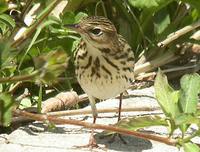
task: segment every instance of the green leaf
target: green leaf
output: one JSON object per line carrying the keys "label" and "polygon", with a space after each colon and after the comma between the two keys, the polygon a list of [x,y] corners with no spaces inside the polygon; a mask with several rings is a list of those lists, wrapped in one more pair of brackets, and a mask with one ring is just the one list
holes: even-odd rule
{"label": "green leaf", "polygon": [[130,118],[126,118],[119,121],[117,124],[118,127],[127,129],[131,130],[135,130],[146,127],[153,126],[157,126],[162,125],[166,126],[168,125],[166,121],[166,120],[159,116],[147,115],[148,116],[143,116]]}
{"label": "green leaf", "polygon": [[27,108],[32,106],[30,98],[25,98],[20,101],[19,109],[22,109]]}
{"label": "green leaf", "polygon": [[81,19],[87,17],[88,15],[87,14],[83,12],[79,12],[75,17],[75,23],[76,23],[80,22]]}
{"label": "green leaf", "polygon": [[0,32],[3,36],[6,32],[7,27],[5,23],[0,20]]}
{"label": "green leaf", "polygon": [[63,24],[71,24],[75,23],[75,14],[72,12],[66,12],[62,17]]}
{"label": "green leaf", "polygon": [[172,2],[174,0],[128,0],[128,1],[132,6],[142,9],[148,9],[150,11],[155,12],[155,11],[160,9]]}
{"label": "green leaf", "polygon": [[189,124],[198,124],[199,126],[200,122],[200,119],[196,116],[194,116],[190,114],[181,114],[181,115],[175,118],[175,123],[176,125]]}
{"label": "green leaf", "polygon": [[180,81],[181,88],[180,95],[180,100],[179,102],[184,113],[195,113],[197,109],[198,97],[199,92],[200,94],[200,76],[196,73],[192,74],[187,74],[182,77]]}
{"label": "green leaf", "polygon": [[49,20],[45,22],[38,27],[35,34],[34,35],[29,45],[22,58],[21,59],[20,63],[19,64],[18,68],[20,68],[23,62],[29,51],[34,44],[42,30],[44,28],[47,26],[51,25],[52,24],[57,24],[57,22],[53,20]]}
{"label": "green leaf", "polygon": [[15,22],[13,18],[6,14],[0,14],[0,21],[1,21],[8,25],[9,27],[14,28],[15,26]]}
{"label": "green leaf", "polygon": [[154,86],[155,88],[155,94],[159,104],[161,107],[166,116],[171,118],[175,118],[179,113],[178,103],[179,95],[179,91],[175,91],[168,83],[167,77],[159,70],[156,77]]}
{"label": "green leaf", "polygon": [[68,58],[65,52],[61,50],[55,50],[57,51],[52,51],[47,54],[39,56],[40,57],[34,58],[34,63],[37,70],[41,72],[40,73],[38,80],[40,81],[43,81],[47,83],[52,83],[57,81],[57,77],[62,73],[65,71],[67,64]]}
{"label": "green leaf", "polygon": [[200,119],[198,117],[191,114],[186,114],[182,113],[182,114],[175,118],[175,125],[178,126],[179,126],[179,128],[182,132],[182,134],[184,137],[187,130],[190,126],[191,124],[195,124],[199,126],[200,124]]}
{"label": "green leaf", "polygon": [[199,10],[197,9],[193,9],[191,12],[191,16],[194,21],[199,19],[200,17],[200,8]]}
{"label": "green leaf", "polygon": [[14,102],[10,94],[5,93],[1,93],[0,96],[0,122],[1,122],[3,126],[9,126],[11,122],[12,114],[12,107],[14,104]]}
{"label": "green leaf", "polygon": [[61,16],[63,24],[72,24],[80,22],[81,19],[88,16],[86,13],[80,12],[79,13],[75,15],[74,12],[64,12],[66,13],[62,16]]}
{"label": "green leaf", "polygon": [[[140,117],[136,116],[131,118],[125,118],[119,121],[116,125],[118,127],[130,130],[135,130],[146,127],[155,126],[159,126],[161,125],[168,126],[168,124],[166,120],[159,116],[153,115],[148,115],[144,116],[138,116]],[[103,136],[107,136],[113,134],[115,134],[115,132],[108,131],[104,131],[102,134]]]}
{"label": "green leaf", "polygon": [[0,13],[1,13],[5,12],[8,8],[8,5],[6,1],[4,0],[0,0]]}
{"label": "green leaf", "polygon": [[193,143],[189,142],[190,143],[185,143],[183,144],[184,152],[200,152],[200,150],[199,146]]}
{"label": "green leaf", "polygon": [[135,7],[144,9],[145,8],[150,9],[156,7],[160,6],[159,5],[155,0],[150,0],[152,1],[146,0],[129,0],[129,2],[132,6],[136,6]]}
{"label": "green leaf", "polygon": [[34,67],[28,67],[20,71],[21,75],[31,74],[34,70]]}
{"label": "green leaf", "polygon": [[155,33],[160,34],[167,28],[170,23],[170,16],[166,9],[163,9],[161,10],[155,14],[154,19],[154,25]]}

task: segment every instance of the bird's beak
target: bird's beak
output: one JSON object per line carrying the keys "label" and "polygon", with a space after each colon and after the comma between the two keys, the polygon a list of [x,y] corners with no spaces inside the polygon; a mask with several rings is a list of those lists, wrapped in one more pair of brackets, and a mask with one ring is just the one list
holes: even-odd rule
{"label": "bird's beak", "polygon": [[80,27],[79,24],[67,24],[63,26],[65,27],[78,32],[80,31]]}

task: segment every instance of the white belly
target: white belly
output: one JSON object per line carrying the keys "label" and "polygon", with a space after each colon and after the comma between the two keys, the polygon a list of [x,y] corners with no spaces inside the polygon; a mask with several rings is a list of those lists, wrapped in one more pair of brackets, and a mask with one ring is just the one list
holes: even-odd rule
{"label": "white belly", "polygon": [[111,80],[110,76],[103,73],[100,78],[96,76],[95,76],[91,78],[90,76],[91,72],[89,69],[83,73],[79,73],[82,74],[80,79],[79,77],[78,80],[83,90],[89,95],[99,99],[106,99],[114,97],[123,92],[130,86],[130,84],[126,79],[119,75],[118,77],[117,74],[113,73],[111,74],[114,76]]}

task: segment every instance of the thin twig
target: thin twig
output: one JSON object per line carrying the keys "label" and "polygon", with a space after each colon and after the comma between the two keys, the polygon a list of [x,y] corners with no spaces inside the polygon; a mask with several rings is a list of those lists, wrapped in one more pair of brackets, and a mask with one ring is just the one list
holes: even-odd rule
{"label": "thin twig", "polygon": [[159,67],[170,62],[177,60],[177,59],[181,57],[176,55],[171,51],[167,51],[169,52],[166,52],[166,54],[151,61],[145,63],[141,65],[137,65],[134,70],[134,74],[135,76],[139,74],[140,73],[147,72],[154,69],[155,68]]}
{"label": "thin twig", "polygon": [[[59,117],[66,116],[72,116],[79,115],[83,116],[85,115],[92,114],[92,110],[90,109],[78,109],[76,110],[67,110],[51,112],[45,113],[46,115],[51,116]],[[145,112],[144,111],[152,112],[154,111],[156,113],[152,113],[149,115],[156,114],[162,114],[157,112],[161,110],[159,106],[141,106],[143,107],[138,107],[124,108],[123,107],[122,112],[132,112],[137,111],[137,112],[141,111]],[[11,123],[12,125],[21,123],[26,122],[30,122],[31,120],[32,119],[25,117],[21,116],[13,117]],[[111,113],[118,112],[118,108],[109,108],[105,109],[97,109],[98,113]],[[37,108],[35,107],[30,108],[26,109],[27,112],[32,112],[36,113],[37,112]]]}
{"label": "thin twig", "polygon": [[119,133],[127,135],[129,135],[144,139],[148,140],[152,140],[156,141],[170,145],[174,146],[178,143],[176,140],[168,138],[169,137],[163,137],[155,135],[138,132],[120,128],[112,126],[97,124],[90,123],[82,121],[67,119],[58,118],[56,117],[39,114],[35,114],[19,110],[16,110],[15,113],[17,115],[27,117],[34,120],[41,121],[48,121],[57,124],[64,124],[82,126],[87,128],[91,128],[105,130]]}
{"label": "thin twig", "polygon": [[[50,112],[46,114],[49,116],[64,116],[77,115],[81,115],[92,114],[92,113],[91,109],[79,109],[75,110],[66,110],[62,111]],[[145,111],[152,111],[161,110],[159,106],[144,106],[140,107],[136,107],[124,108],[123,107],[121,111],[124,112]],[[118,108],[106,108],[101,109],[97,109],[98,113],[105,113],[118,112]]]}
{"label": "thin twig", "polygon": [[177,39],[183,35],[199,27],[200,27],[200,20],[198,20],[198,21],[190,25],[186,26],[183,28],[171,34],[163,41],[158,43],[157,45],[160,47],[165,47],[170,43]]}
{"label": "thin twig", "polygon": [[[194,69],[198,67],[200,65],[192,65],[188,66],[182,66],[166,69],[162,70],[163,73],[167,73],[174,72],[182,71],[190,69]],[[156,76],[155,75],[158,73],[154,72],[149,72],[151,73],[147,73],[140,75],[139,74],[136,78],[136,80],[143,80],[144,78]]]}
{"label": "thin twig", "polygon": [[14,82],[23,81],[31,80],[32,79],[36,77],[34,76],[37,76],[39,72],[40,71],[34,71],[32,74],[17,76],[8,77],[0,78],[0,83]]}

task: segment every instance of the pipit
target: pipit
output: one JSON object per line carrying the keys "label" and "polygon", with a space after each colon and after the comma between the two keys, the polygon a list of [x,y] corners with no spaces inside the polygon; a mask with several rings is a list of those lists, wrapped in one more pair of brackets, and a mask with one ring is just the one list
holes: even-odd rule
{"label": "pipit", "polygon": [[[121,112],[122,94],[131,84],[134,80],[134,55],[132,49],[123,37],[117,33],[117,31],[115,27],[110,20],[104,17],[98,16],[83,18],[80,23],[71,25],[67,25],[65,26],[73,30],[74,30],[80,34],[82,38],[78,46],[75,54],[75,58],[76,74],[78,81],[83,90],[87,93],[91,105],[93,117],[93,123],[97,122],[96,121],[97,115],[97,110],[95,104],[95,99],[108,99],[116,96],[120,94],[118,121],[120,120]],[[93,146],[97,145],[93,136],[94,130],[92,130],[89,145]]]}

